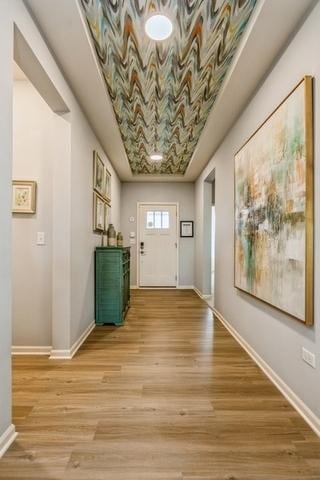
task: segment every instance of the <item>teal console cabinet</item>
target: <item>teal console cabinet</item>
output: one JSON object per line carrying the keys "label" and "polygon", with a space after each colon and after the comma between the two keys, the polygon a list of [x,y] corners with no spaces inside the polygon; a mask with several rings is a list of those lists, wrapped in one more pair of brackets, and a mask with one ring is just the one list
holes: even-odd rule
{"label": "teal console cabinet", "polygon": [[130,304],[130,247],[125,248],[113,247],[97,247],[95,253],[95,316],[97,325],[109,324],[122,325],[126,314]]}

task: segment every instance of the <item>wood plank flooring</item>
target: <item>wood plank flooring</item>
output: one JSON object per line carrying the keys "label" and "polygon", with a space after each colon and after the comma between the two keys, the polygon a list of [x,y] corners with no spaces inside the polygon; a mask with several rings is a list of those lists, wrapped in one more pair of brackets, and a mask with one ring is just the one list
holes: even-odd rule
{"label": "wood plank flooring", "polygon": [[218,321],[213,319],[210,309],[191,291],[143,291],[133,291],[132,305],[125,326],[120,328],[109,326],[96,328],[72,361],[51,361],[44,357],[14,357],[14,422],[20,436],[0,462],[0,478],[8,480],[249,480],[320,480],[320,441],[316,436]]}

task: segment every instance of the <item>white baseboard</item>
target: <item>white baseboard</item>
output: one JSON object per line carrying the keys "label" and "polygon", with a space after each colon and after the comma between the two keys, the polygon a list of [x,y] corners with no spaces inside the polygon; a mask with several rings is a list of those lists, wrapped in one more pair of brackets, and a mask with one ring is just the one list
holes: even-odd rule
{"label": "white baseboard", "polygon": [[197,294],[200,298],[204,300],[209,299],[213,296],[212,295],[204,294],[196,287],[193,287],[193,289]]}
{"label": "white baseboard", "polygon": [[85,330],[76,341],[72,346],[70,349],[62,350],[52,350],[51,352],[50,359],[53,360],[71,360],[78,350],[95,327],[95,322],[93,321]]}
{"label": "white baseboard", "polygon": [[51,346],[12,346],[12,347],[11,351],[12,355],[50,355],[52,348]]}
{"label": "white baseboard", "polygon": [[0,458],[2,457],[11,445],[16,438],[17,437],[17,433],[13,424],[11,424],[0,437]]}
{"label": "white baseboard", "polygon": [[140,289],[143,290],[153,290],[151,289],[160,290],[166,290],[179,289],[184,290],[182,289],[190,290],[194,290],[194,286],[192,285],[178,285],[175,287],[141,287],[137,285],[131,285],[130,288],[132,290]]}
{"label": "white baseboard", "polygon": [[265,374],[272,382],[289,402],[293,407],[304,419],[316,434],[320,437],[320,418],[313,413],[310,409],[291,389],[277,374],[260,356],[246,341],[237,331],[222,315],[217,309],[213,308],[213,311],[215,315],[230,333],[249,355]]}

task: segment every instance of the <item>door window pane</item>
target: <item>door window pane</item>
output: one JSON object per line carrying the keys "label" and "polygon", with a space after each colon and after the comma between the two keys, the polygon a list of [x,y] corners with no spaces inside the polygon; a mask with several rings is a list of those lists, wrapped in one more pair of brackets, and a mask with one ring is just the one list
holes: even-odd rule
{"label": "door window pane", "polygon": [[154,212],[152,211],[148,211],[147,214],[147,223],[146,227],[147,229],[154,228]]}
{"label": "door window pane", "polygon": [[168,211],[147,211],[146,222],[146,228],[149,229],[168,229],[170,228],[170,224],[169,213]]}
{"label": "door window pane", "polygon": [[169,212],[167,211],[163,211],[162,214],[162,228],[165,229],[169,229],[170,225],[169,224]]}
{"label": "door window pane", "polygon": [[162,213],[161,211],[157,211],[155,212],[154,213],[155,220],[154,224],[156,229],[161,229],[162,227]]}

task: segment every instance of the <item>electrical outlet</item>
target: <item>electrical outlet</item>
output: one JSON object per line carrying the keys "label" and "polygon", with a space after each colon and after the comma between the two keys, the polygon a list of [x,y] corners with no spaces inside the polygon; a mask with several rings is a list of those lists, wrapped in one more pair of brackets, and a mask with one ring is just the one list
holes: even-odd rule
{"label": "electrical outlet", "polygon": [[37,232],[37,245],[45,245],[45,233],[43,232]]}
{"label": "electrical outlet", "polygon": [[304,348],[302,348],[302,359],[309,365],[314,368],[316,368],[316,359],[315,354],[311,353],[311,352]]}

